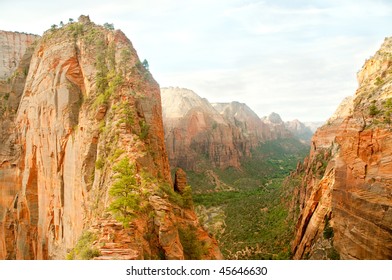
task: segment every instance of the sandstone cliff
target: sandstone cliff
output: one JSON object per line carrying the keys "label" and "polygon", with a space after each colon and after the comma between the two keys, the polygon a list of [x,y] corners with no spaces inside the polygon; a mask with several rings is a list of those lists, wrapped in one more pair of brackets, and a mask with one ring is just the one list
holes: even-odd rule
{"label": "sandstone cliff", "polygon": [[243,143],[240,132],[231,124],[227,122],[221,114],[205,99],[201,98],[191,90],[176,88],[162,88],[162,101],[166,143],[170,162],[173,167],[178,166],[187,170],[198,170],[204,165],[211,165],[215,167],[222,168],[230,166],[239,167],[241,154],[248,151],[237,147],[237,143]]}
{"label": "sandstone cliff", "polygon": [[298,171],[291,179],[302,178],[302,184],[298,187],[296,197],[300,212],[293,244],[294,259],[307,258],[321,259],[330,258],[355,259],[392,259],[392,139],[391,124],[392,102],[392,38],[387,38],[379,50],[371,59],[367,60],[358,75],[359,87],[354,97],[345,99],[329,122],[318,130],[313,138],[309,157]]}
{"label": "sandstone cliff", "polygon": [[[60,29],[52,28],[38,41],[32,52],[17,46],[21,53],[15,57],[16,67],[3,66],[11,71],[27,68],[25,80],[20,80],[15,91],[10,85],[6,90],[15,105],[6,109],[17,111],[14,118],[3,114],[2,126],[0,165],[0,259],[63,259],[67,254],[71,258],[78,258],[83,244],[88,238],[90,247],[84,257],[106,259],[147,259],[222,258],[217,245],[199,225],[191,204],[186,204],[190,197],[174,192],[164,140],[159,87],[148,70],[143,67],[131,43],[121,31],[108,29],[90,22],[89,17],[81,16],[79,22],[69,23]],[[127,196],[116,195],[115,187],[125,182],[128,187]],[[201,248],[197,254],[190,254],[193,250],[189,240]],[[3,98],[0,103],[7,106],[11,103]],[[13,42],[6,37],[5,41],[12,47]]]}
{"label": "sandstone cliff", "polygon": [[245,104],[237,102],[212,104],[192,91],[187,89],[169,87],[171,88],[161,88],[162,96],[163,118],[165,130],[165,138],[170,162],[173,167],[180,167],[186,170],[201,171],[207,168],[219,168],[223,169],[229,167],[240,168],[241,160],[251,156],[251,150],[263,142],[280,138],[291,137],[291,135],[278,115],[280,122],[273,123],[268,120],[262,120]]}

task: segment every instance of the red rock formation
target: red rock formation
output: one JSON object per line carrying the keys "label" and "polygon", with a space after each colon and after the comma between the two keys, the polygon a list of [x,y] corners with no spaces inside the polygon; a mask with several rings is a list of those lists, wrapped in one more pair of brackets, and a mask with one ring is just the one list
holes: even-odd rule
{"label": "red rock formation", "polygon": [[267,117],[262,118],[262,121],[270,128],[271,134],[270,138],[273,140],[273,139],[284,138],[288,138],[292,137],[292,135],[288,129],[287,129],[285,124],[279,115],[279,114],[273,112]]}
{"label": "red rock formation", "polygon": [[[112,233],[111,244],[95,244],[105,258],[154,258],[183,259],[184,253],[178,231],[178,223],[191,224],[201,230],[192,210],[183,210],[169,199],[159,186],[167,184],[171,185],[170,169],[164,143],[160,94],[159,88],[152,76],[141,64],[131,43],[120,30],[111,31],[90,22],[88,17],[81,17],[79,22],[67,24],[63,28],[47,31],[35,47],[15,120],[8,120],[17,132],[10,131],[7,137],[1,139],[0,147],[10,142],[7,156],[2,159],[0,169],[0,190],[9,194],[0,204],[0,259],[62,259],[74,246],[84,231],[94,231],[98,240],[104,239],[108,232]],[[119,227],[107,209],[114,198],[108,192],[117,177],[115,167],[121,159],[128,159],[135,167],[142,208],[128,229]],[[209,239],[210,251],[204,258],[221,258],[215,240]],[[203,241],[206,237],[200,232],[198,238]]]}
{"label": "red rock formation", "polygon": [[173,167],[179,167],[189,170],[197,170],[206,164],[220,168],[224,168],[229,166],[240,167],[239,160],[243,152],[249,152],[249,148],[244,150],[237,147],[243,143],[242,136],[238,130],[224,119],[213,107],[207,100],[201,98],[191,91],[186,89],[174,88],[161,88],[166,143],[170,162]]}
{"label": "red rock formation", "polygon": [[292,137],[279,117],[280,123],[274,123],[260,119],[249,107],[244,104],[236,102],[228,103],[218,103],[210,104],[207,100],[200,97],[191,90],[178,88],[161,88],[165,133],[165,140],[171,165],[175,167],[180,167],[186,170],[200,171],[211,167],[223,169],[229,167],[240,168],[240,160],[251,155],[251,150],[264,141],[287,137]]}
{"label": "red rock formation", "polygon": [[[18,157],[20,156],[19,148],[14,122],[17,109],[22,95],[33,50],[32,45],[39,36],[26,34],[0,31],[0,55],[2,63],[0,63],[0,166],[0,238],[0,259],[6,259],[6,244],[14,244],[15,240],[14,236],[18,226],[8,221],[14,218],[14,214],[7,210],[8,205],[12,208],[17,208],[18,204],[18,196],[19,186],[21,183],[20,170],[17,166]],[[7,255],[11,258],[16,258],[16,250],[11,250]]]}
{"label": "red rock formation", "polygon": [[[367,61],[362,70],[358,75],[359,87],[353,99],[344,101],[344,105],[339,108],[337,113],[331,118],[327,124],[317,131],[312,140],[312,147],[303,180],[299,192],[300,215],[293,247],[294,259],[317,256],[316,247],[325,236],[326,229],[331,226],[333,230],[333,236],[330,240],[342,259],[392,259],[392,157],[392,135],[390,126],[392,107],[392,38],[388,38],[374,57]],[[325,225],[328,220],[330,225]]]}
{"label": "red rock formation", "polygon": [[176,171],[175,176],[174,186],[174,190],[180,193],[183,193],[188,184],[187,183],[187,179],[185,171],[184,171],[180,168],[179,167]]}

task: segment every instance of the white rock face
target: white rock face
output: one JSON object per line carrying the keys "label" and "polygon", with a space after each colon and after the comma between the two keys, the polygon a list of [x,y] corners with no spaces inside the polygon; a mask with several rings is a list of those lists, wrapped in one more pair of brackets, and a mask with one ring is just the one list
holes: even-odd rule
{"label": "white rock face", "polygon": [[29,34],[19,33],[3,31],[0,31],[0,80],[5,80],[9,78],[13,74],[26,51],[26,49],[40,36]]}
{"label": "white rock face", "polygon": [[342,101],[334,113],[327,122],[331,122],[338,119],[342,119],[352,114],[353,110],[353,106],[354,96],[348,96]]}
{"label": "white rock face", "polygon": [[164,109],[163,111],[163,115],[171,118],[184,117],[188,112],[190,110],[195,107],[208,107],[208,101],[199,97],[198,95],[191,90],[175,87],[171,87],[167,88],[162,88],[161,93],[162,105]]}

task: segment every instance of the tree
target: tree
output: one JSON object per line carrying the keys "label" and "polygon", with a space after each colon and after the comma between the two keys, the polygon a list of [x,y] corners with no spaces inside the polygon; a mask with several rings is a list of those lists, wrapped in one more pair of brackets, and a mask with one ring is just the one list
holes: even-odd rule
{"label": "tree", "polygon": [[128,227],[131,220],[135,215],[135,211],[138,210],[139,200],[140,196],[138,192],[139,186],[135,176],[136,172],[135,166],[130,163],[128,158],[125,158],[118,163],[113,169],[117,174],[115,176],[115,181],[109,191],[109,194],[114,198],[110,205],[108,209],[114,216],[118,221],[122,222],[124,227]]}
{"label": "tree", "polygon": [[54,31],[57,27],[56,23],[55,25],[54,23],[51,27],[51,30]]}
{"label": "tree", "polygon": [[75,21],[71,18],[69,18],[69,23],[73,23]]}
{"label": "tree", "polygon": [[60,27],[63,27],[64,25],[63,21],[60,21]]}
{"label": "tree", "polygon": [[149,64],[147,60],[145,58],[142,63],[143,67],[147,70],[149,71]]}
{"label": "tree", "polygon": [[103,27],[109,30],[114,30],[114,25],[113,24],[105,23],[104,23]]}

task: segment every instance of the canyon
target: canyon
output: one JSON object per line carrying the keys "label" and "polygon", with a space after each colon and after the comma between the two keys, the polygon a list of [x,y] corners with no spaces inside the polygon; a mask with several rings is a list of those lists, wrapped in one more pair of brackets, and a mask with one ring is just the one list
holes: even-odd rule
{"label": "canyon", "polygon": [[315,130],[320,123],[305,124],[297,120],[284,122],[277,112],[261,118],[247,105],[239,102],[211,103],[190,89],[175,87],[160,87],[124,33],[110,25],[96,25],[87,16],[80,16],[78,21],[52,27],[41,36],[0,30],[0,259],[71,259],[122,260],[245,259],[392,259],[392,38],[387,38],[374,56],[367,60],[357,76],[359,86],[354,96],[347,97],[323,126]]}
{"label": "canyon", "polygon": [[289,259],[289,243],[293,234],[294,223],[285,221],[288,207],[280,200],[287,198],[280,186],[282,179],[296,168],[298,161],[303,159],[309,150],[308,141],[303,138],[311,130],[297,120],[285,123],[276,112],[261,118],[245,104],[237,102],[223,103],[211,103],[191,90],[177,87],[161,88],[165,138],[170,164],[174,172],[178,168],[185,171],[193,191],[197,214],[204,228],[217,239],[225,259]]}
{"label": "canyon", "polygon": [[[160,92],[159,87],[149,71],[141,63],[129,39],[119,30],[94,24],[87,16],[80,16],[78,22],[70,22],[59,28],[54,26],[40,37],[21,33],[0,32],[0,49],[2,57],[0,71],[1,136],[0,145],[0,259],[184,259],[188,258],[209,259],[218,259],[222,258],[216,241],[200,226],[189,197],[184,190],[174,190],[164,140]],[[128,189],[118,192],[118,187],[126,185]]]}
{"label": "canyon", "polygon": [[296,137],[293,135],[312,134],[309,128],[297,120],[285,123],[277,113],[272,113],[267,117],[261,118],[245,104],[234,101],[230,103],[211,103],[206,99],[202,98],[191,90],[177,87],[161,88],[164,127],[165,131],[165,139],[169,160],[172,167],[180,167],[186,170],[199,171],[214,168],[224,169],[231,167],[240,169],[242,160],[251,157],[251,151],[264,142]]}

